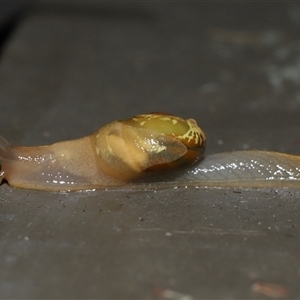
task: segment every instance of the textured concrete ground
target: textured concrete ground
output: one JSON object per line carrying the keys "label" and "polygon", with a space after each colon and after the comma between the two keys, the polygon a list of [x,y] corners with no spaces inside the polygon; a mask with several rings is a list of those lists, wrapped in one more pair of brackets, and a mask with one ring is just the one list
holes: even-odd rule
{"label": "textured concrete ground", "polygon": [[[36,4],[27,8],[1,53],[0,76],[1,134],[15,145],[36,145],[85,136],[110,121],[149,111],[164,111],[196,119],[206,132],[208,140],[207,153],[246,149],[272,150],[300,154],[300,89],[300,6],[295,3],[134,3],[110,3],[94,4]],[[264,299],[264,293],[270,297],[299,298],[300,260],[299,220],[300,190],[274,189],[251,190],[231,189],[180,188],[155,191],[132,191],[128,190],[83,192],[61,194],[17,189],[4,184],[0,188],[0,298],[70,298],[147,299],[154,298],[183,299],[184,295],[193,299],[215,298]]]}

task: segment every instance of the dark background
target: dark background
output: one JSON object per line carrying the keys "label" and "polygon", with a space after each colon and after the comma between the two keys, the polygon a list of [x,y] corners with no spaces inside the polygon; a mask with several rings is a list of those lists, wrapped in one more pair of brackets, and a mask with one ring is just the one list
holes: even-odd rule
{"label": "dark background", "polygon": [[[161,111],[196,119],[206,132],[208,140],[207,153],[246,149],[271,150],[299,154],[300,150],[300,39],[300,5],[295,2],[157,2],[92,2],[88,3],[56,2],[7,2],[0,4],[0,134],[16,145],[40,145],[87,135],[108,122],[146,112]],[[16,189],[4,184],[0,186],[0,298],[69,298],[146,299],[157,298],[180,299],[180,295],[167,295],[166,289],[189,296],[193,299],[265,299],[264,295],[254,291],[253,283],[279,284],[277,296],[299,299],[300,259],[299,224],[300,190],[272,189],[246,190],[191,188],[154,191],[132,191],[128,190],[83,192],[65,194]]]}

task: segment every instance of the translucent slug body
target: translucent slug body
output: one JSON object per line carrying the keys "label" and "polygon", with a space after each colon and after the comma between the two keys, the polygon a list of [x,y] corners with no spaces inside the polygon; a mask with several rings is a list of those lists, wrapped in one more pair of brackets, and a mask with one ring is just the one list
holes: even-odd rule
{"label": "translucent slug body", "polygon": [[204,158],[191,167],[186,168],[183,172],[178,172],[168,175],[157,177],[156,178],[160,185],[177,186],[205,186],[209,187],[248,188],[262,188],[279,187],[300,188],[300,157],[282,153],[263,151],[249,150],[251,151],[241,151],[227,152],[210,155]]}
{"label": "translucent slug body", "polygon": [[224,187],[252,187],[256,188],[273,187],[300,187],[300,157],[281,153],[260,151],[240,151],[210,155],[204,158],[202,157],[205,147],[205,135],[193,119],[186,120],[175,116],[159,113],[135,116],[131,119],[113,122],[101,128],[92,135],[75,140],[59,142],[48,146],[26,147],[11,146],[6,140],[0,137],[0,162],[1,160],[0,183],[4,178],[11,186],[32,189],[54,191],[68,191],[115,187],[141,188],[152,187],[199,186]]}

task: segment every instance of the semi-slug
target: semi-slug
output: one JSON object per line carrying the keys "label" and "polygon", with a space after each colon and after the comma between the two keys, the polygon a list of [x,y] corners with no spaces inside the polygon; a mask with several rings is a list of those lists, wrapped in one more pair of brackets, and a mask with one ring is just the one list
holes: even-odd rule
{"label": "semi-slug", "polygon": [[130,119],[113,122],[101,128],[91,135],[80,139],[59,142],[48,146],[26,147],[13,146],[0,136],[0,161],[2,161],[0,175],[0,182],[4,179],[12,186],[22,188],[53,191],[69,191],[128,186],[127,188],[184,186],[242,187],[300,187],[300,157],[281,153],[260,151],[240,151],[210,155],[206,157],[202,157],[205,147],[205,135],[193,119],[186,119],[166,114],[154,113],[135,116]]}

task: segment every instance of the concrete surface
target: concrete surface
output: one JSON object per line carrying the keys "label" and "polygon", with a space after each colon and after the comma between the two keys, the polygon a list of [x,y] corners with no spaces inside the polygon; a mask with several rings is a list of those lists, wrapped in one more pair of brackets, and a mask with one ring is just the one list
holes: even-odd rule
{"label": "concrete surface", "polygon": [[[95,4],[41,3],[31,7],[26,13],[3,50],[0,65],[1,134],[14,144],[37,145],[84,136],[110,121],[149,111],[164,111],[196,119],[205,130],[208,138],[207,153],[241,149],[273,150],[294,153],[300,153],[300,95],[299,91],[300,75],[300,6],[296,3],[164,3],[108,2]],[[151,191],[132,191],[128,190],[82,192],[65,194],[16,189],[4,184],[0,186],[0,253],[0,298],[21,298],[176,299],[263,299],[267,297],[300,298],[300,260],[299,221],[300,190],[273,189],[257,190],[188,188]],[[266,285],[267,289],[255,289],[254,287]]]}

